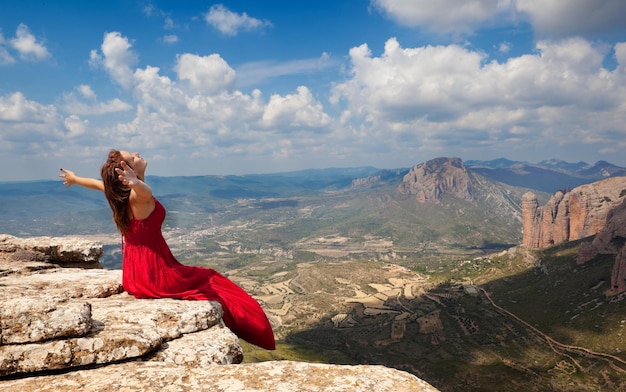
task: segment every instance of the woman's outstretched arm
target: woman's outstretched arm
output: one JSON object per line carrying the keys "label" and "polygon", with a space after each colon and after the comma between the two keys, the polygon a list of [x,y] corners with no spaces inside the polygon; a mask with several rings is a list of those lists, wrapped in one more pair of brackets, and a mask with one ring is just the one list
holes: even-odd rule
{"label": "woman's outstretched arm", "polygon": [[72,171],[63,168],[59,169],[64,173],[59,175],[59,177],[63,178],[63,184],[69,188],[73,185],[77,185],[82,186],[89,189],[98,190],[104,192],[104,185],[102,181],[94,178],[79,177]]}

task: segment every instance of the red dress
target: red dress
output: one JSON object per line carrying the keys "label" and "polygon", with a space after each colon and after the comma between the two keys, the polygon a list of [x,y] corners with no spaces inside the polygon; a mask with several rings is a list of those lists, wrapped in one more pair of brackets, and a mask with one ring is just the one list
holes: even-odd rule
{"label": "red dress", "polygon": [[128,231],[124,236],[123,253],[123,286],[127,292],[138,298],[176,298],[188,300],[214,300],[221,304],[224,312],[223,319],[226,325],[239,337],[251,343],[266,349],[275,350],[274,335],[270,324],[261,306],[239,286],[215,270],[202,267],[182,265],[173,255],[162,234],[161,227],[166,215],[165,208],[155,199],[155,210],[144,220],[132,219],[129,224]]}

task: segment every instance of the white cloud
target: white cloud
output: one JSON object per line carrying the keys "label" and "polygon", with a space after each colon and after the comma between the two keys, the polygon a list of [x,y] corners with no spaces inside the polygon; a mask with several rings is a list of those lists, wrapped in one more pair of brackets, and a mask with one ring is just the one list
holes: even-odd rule
{"label": "white cloud", "polygon": [[338,61],[330,58],[327,53],[323,53],[320,57],[316,58],[304,59],[282,62],[277,62],[263,61],[247,63],[242,65],[237,68],[237,85],[241,87],[253,85],[260,83],[268,79],[283,76],[312,73],[321,71],[329,68],[338,66]]}
{"label": "white cloud", "polygon": [[52,148],[55,148],[64,135],[62,119],[53,105],[43,105],[37,102],[29,100],[19,91],[5,96],[0,96],[0,134],[0,151],[6,151],[13,155],[17,149],[24,156],[37,154],[39,156],[49,155]]}
{"label": "white cloud", "polygon": [[366,44],[350,50],[353,76],[351,80],[335,85],[332,102],[345,102],[346,108],[342,120],[357,133],[373,136],[383,134],[398,141],[410,141],[417,148],[448,151],[456,144],[463,143],[464,147],[498,148],[531,146],[536,143],[553,144],[583,140],[591,132],[603,136],[606,143],[622,143],[625,116],[624,105],[626,97],[622,46],[616,45],[616,52],[620,67],[612,73],[601,66],[606,53],[582,39],[573,39],[557,42],[542,41],[537,44],[537,54],[514,57],[502,63],[486,61],[484,55],[454,45],[401,48],[395,38],[386,42],[384,54],[374,58]]}
{"label": "white cloud", "polygon": [[249,31],[272,26],[269,21],[257,19],[249,16],[246,13],[238,14],[228,9],[222,4],[217,4],[212,6],[204,16],[206,22],[225,35],[234,36],[238,34],[240,30]]}
{"label": "white cloud", "polygon": [[179,79],[188,81],[193,89],[209,94],[214,94],[222,90],[230,89],[234,84],[236,73],[218,54],[214,54],[206,56],[200,56],[192,54],[184,54],[179,56],[175,69]]}
{"label": "white cloud", "polygon": [[101,47],[102,55],[95,50],[90,51],[90,65],[102,65],[109,74],[112,79],[126,89],[131,89],[133,80],[133,73],[132,68],[137,64],[138,60],[137,56],[134,52],[130,50],[132,46],[128,39],[117,32],[106,33]]}
{"label": "white cloud", "polygon": [[304,86],[300,86],[297,90],[297,94],[289,94],[284,96],[276,95],[272,95],[264,111],[262,119],[265,126],[269,128],[274,128],[281,132],[291,129],[310,129],[326,127],[330,123],[330,119],[328,115],[324,113],[322,105],[314,99],[308,88]]}
{"label": "white cloud", "polygon": [[0,65],[12,64],[15,63],[15,60],[8,51],[6,47],[5,47],[7,43],[1,31],[0,32]]}
{"label": "white cloud", "polygon": [[103,59],[102,57],[97,50],[93,49],[90,52],[88,63],[91,68],[97,68],[103,65]]}
{"label": "white cloud", "polygon": [[[174,174],[174,166],[211,161],[225,164],[229,168],[191,167],[189,174],[223,171],[268,171],[274,161],[282,171],[294,164],[296,168],[342,164],[384,164],[382,157],[393,160],[387,167],[409,160],[452,154],[475,148],[486,154],[540,145],[557,147],[575,140],[586,143],[596,151],[618,150],[625,147],[626,101],[626,43],[618,43],[612,50],[581,38],[538,41],[534,52],[500,62],[491,60],[484,52],[457,45],[402,47],[396,38],[385,42],[383,55],[375,56],[366,44],[350,49],[347,80],[338,81],[331,92],[332,111],[341,111],[335,118],[330,116],[319,98],[325,94],[302,85],[288,94],[275,94],[265,98],[259,89],[247,94],[237,89],[240,82],[318,71],[335,64],[326,56],[283,63],[248,63],[235,70],[219,55],[179,54],[171,75],[154,66],[139,67],[129,39],[116,32],[104,35],[101,51],[92,50],[89,61],[102,67],[133,101],[126,102],[117,98],[102,102],[90,85],[82,84],[63,96],[59,108],[30,101],[20,92],[0,97],[0,119],[2,148],[18,149],[36,140],[38,152],[47,147],[59,154],[70,154],[88,139],[90,145],[106,150],[109,146],[142,151],[147,158],[167,157],[167,163],[153,167],[158,174]],[[617,66],[611,70],[603,68],[606,56],[614,53]],[[254,166],[244,167],[245,161]]]}
{"label": "white cloud", "polygon": [[622,0],[605,0],[599,1],[577,0],[516,0],[515,4],[517,11],[528,15],[536,33],[542,36],[552,36],[561,37],[575,35],[591,35],[626,31],[626,2]]}
{"label": "white cloud", "polygon": [[64,100],[62,107],[65,112],[77,115],[102,115],[121,112],[125,112],[133,109],[132,105],[117,98],[115,98],[107,102],[99,102],[94,98],[89,100],[89,102],[82,102],[79,98],[72,94],[64,94]]}
{"label": "white cloud", "polygon": [[[137,109],[134,119],[98,131],[98,144],[107,145],[124,140],[128,149],[149,150],[152,156],[172,156],[174,150],[186,149],[184,154],[191,157],[230,156],[244,157],[249,156],[284,157],[289,154],[301,155],[305,145],[320,144],[315,136],[300,137],[303,132],[313,134],[326,131],[332,121],[320,104],[306,87],[300,87],[296,93],[284,96],[274,95],[265,103],[260,91],[255,90],[250,94],[245,94],[233,88],[236,75],[234,71],[219,55],[200,56],[187,53],[179,55],[175,68],[176,80],[162,74],[159,68],[150,66],[133,71],[131,86]],[[88,114],[86,109],[82,110],[74,103],[72,114]],[[292,132],[297,132],[299,136],[297,141],[286,143],[293,138]],[[78,90],[89,94],[85,87]]]}
{"label": "white cloud", "polygon": [[429,0],[372,0],[372,5],[394,20],[403,25],[415,27],[424,27],[429,30],[441,33],[470,33],[478,26],[494,17],[499,12],[508,8],[508,1],[496,0],[439,0],[435,1]]}
{"label": "white cloud", "polygon": [[[503,62],[490,61],[484,53],[456,45],[446,45],[403,48],[396,39],[389,39],[381,56],[374,57],[366,44],[350,49],[351,79],[334,85],[332,102],[344,110],[340,116],[341,124],[330,117],[308,87],[300,86],[294,94],[272,95],[266,102],[258,89],[248,95],[234,89],[235,71],[218,55],[200,56],[186,53],[178,56],[175,80],[161,73],[159,68],[150,66],[134,70],[131,84],[137,110],[133,119],[99,131],[100,144],[107,145],[124,140],[130,149],[146,149],[156,156],[165,156],[177,149],[191,157],[233,157],[259,156],[269,162],[273,159],[296,162],[295,157],[317,153],[340,159],[358,154],[383,154],[393,150],[441,154],[477,146],[481,150],[530,147],[539,142],[557,145],[573,139],[614,146],[621,142],[615,140],[625,116],[618,103],[626,101],[624,69],[626,50],[622,45],[615,46],[615,55],[620,64],[615,71],[608,71],[601,65],[610,48],[599,48],[582,39],[538,42],[535,54],[512,57]],[[79,89],[84,99],[93,95],[85,86]],[[306,61],[299,68],[288,64],[287,69],[308,70]],[[82,115],[90,113],[75,108],[73,114]]]}
{"label": "white cloud", "polygon": [[117,98],[112,99],[107,102],[102,102],[98,101],[97,95],[89,85],[82,84],[75,88],[75,92],[67,93],[63,95],[63,102],[61,106],[63,110],[71,115],[101,115],[128,111],[132,109],[132,105]]}
{"label": "white cloud", "polygon": [[64,120],[64,124],[69,133],[68,132],[68,137],[73,138],[85,134],[87,126],[90,123],[86,120],[81,120],[79,116],[75,115],[72,115]]}
{"label": "white cloud", "polygon": [[400,24],[412,27],[421,27],[437,33],[446,33],[468,35],[486,26],[505,21],[517,23],[522,19],[528,19],[539,37],[562,38],[572,36],[589,37],[602,34],[622,33],[626,32],[626,2],[622,0],[604,0],[600,1],[580,0],[440,0],[436,1],[424,0],[370,0],[373,7]]}
{"label": "white cloud", "polygon": [[17,122],[44,122],[51,117],[55,117],[57,113],[53,105],[43,105],[36,102],[27,100],[25,96],[20,91],[6,96],[0,96],[0,121]]}
{"label": "white cloud", "polygon": [[386,41],[384,54],[378,58],[372,58],[370,49],[365,45],[351,49],[350,53],[354,76],[352,80],[335,86],[335,99],[339,96],[346,98],[354,113],[368,112],[378,118],[396,121],[427,117],[432,121],[439,121],[458,114],[463,108],[463,101],[483,99],[483,86],[478,85],[475,78],[484,56],[455,45],[445,46],[432,46],[402,49],[396,39]]}
{"label": "white cloud", "polygon": [[96,100],[96,98],[97,98],[95,93],[89,85],[85,85],[83,84],[79,86],[78,86],[77,90],[82,96],[91,100]]}
{"label": "white cloud", "polygon": [[13,48],[18,51],[22,59],[36,61],[45,59],[51,56],[50,54],[45,46],[39,42],[37,40],[25,24],[20,24],[17,29],[15,38],[10,39],[10,43]]}

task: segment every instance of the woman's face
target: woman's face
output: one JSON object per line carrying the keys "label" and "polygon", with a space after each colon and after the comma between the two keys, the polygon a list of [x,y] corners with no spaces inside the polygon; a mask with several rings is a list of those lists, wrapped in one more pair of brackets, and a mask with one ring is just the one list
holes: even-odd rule
{"label": "woman's face", "polygon": [[147,166],[147,161],[140,156],[138,152],[131,153],[127,151],[119,151],[122,157],[136,173],[140,174],[144,173]]}

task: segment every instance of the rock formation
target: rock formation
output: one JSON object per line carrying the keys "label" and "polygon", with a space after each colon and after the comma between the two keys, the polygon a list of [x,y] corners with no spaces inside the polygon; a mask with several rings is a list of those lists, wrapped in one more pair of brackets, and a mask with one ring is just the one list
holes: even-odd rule
{"label": "rock formation", "polygon": [[98,243],[77,237],[73,237],[55,238],[51,237],[19,238],[4,234],[0,234],[0,252],[8,253],[12,253],[13,259],[21,257],[26,258],[30,256],[38,258],[41,261],[52,261],[56,264],[66,267],[101,268],[99,261],[103,254],[102,246]]}
{"label": "rock formation", "polygon": [[[172,299],[139,300],[125,293],[121,284],[121,271],[100,269],[98,259],[102,253],[102,247],[95,243],[75,238],[43,238],[21,239],[0,234],[0,389],[15,391],[100,391],[121,390],[144,391],[181,391],[204,390],[229,391],[312,391],[323,390],[346,391],[437,391],[433,387],[414,376],[404,372],[379,366],[342,366],[279,361],[242,365],[243,351],[236,336],[223,325],[221,304],[211,301],[184,301]],[[62,267],[61,265],[82,265],[90,268]]]}
{"label": "rock formation", "polygon": [[611,292],[614,294],[626,291],[626,199],[624,201],[609,212],[607,219],[607,224],[594,238],[591,242],[582,243],[579,248],[579,252],[577,262],[580,264],[584,263],[599,255],[610,255],[615,256],[615,260],[611,278]]}
{"label": "rock formation", "polygon": [[373,175],[375,176],[370,176],[363,178],[353,179],[352,182],[352,188],[364,187],[368,187],[374,184],[379,182],[381,179],[381,175]]}
{"label": "rock formation", "polygon": [[414,195],[416,200],[423,203],[430,202],[439,202],[443,194],[449,194],[462,199],[468,200],[472,200],[472,194],[471,183],[468,172],[460,158],[437,158],[415,166],[404,177],[402,183],[398,186],[398,190],[401,194]]}
{"label": "rock formation", "polygon": [[522,199],[523,231],[523,245],[530,248],[540,248],[560,243],[564,241],[581,239],[596,234],[606,225],[608,213],[626,197],[626,177],[615,177],[590,184],[586,184],[575,188],[568,192],[557,191],[544,206],[539,207],[536,196],[531,192],[526,193]]}

